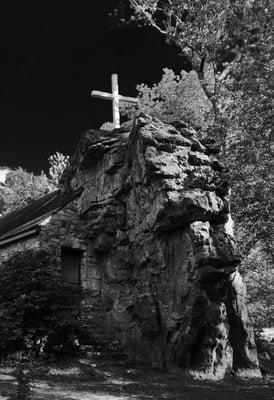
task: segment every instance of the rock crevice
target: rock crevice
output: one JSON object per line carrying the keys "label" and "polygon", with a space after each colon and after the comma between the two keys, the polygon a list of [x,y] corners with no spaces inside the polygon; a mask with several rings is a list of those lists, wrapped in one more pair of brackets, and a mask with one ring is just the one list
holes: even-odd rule
{"label": "rock crevice", "polygon": [[100,278],[100,286],[92,298],[91,308],[98,322],[107,333],[129,347],[135,355],[154,366],[183,369],[196,378],[220,379],[233,369],[246,374],[259,375],[257,357],[252,328],[246,312],[244,288],[238,269],[240,258],[233,239],[223,228],[229,217],[229,190],[225,168],[216,158],[218,147],[212,138],[199,142],[195,131],[183,122],[178,121],[169,125],[147,116],[141,116],[135,120],[132,131],[127,133],[122,129],[111,132],[101,131],[90,131],[83,136],[64,180],[64,191],[84,187],[78,206],[89,242],[88,251]]}

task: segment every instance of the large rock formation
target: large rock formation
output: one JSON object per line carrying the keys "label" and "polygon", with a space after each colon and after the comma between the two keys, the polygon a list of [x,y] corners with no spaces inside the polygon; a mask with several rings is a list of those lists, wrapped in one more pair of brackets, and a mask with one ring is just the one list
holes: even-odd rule
{"label": "large rock formation", "polygon": [[237,268],[240,258],[233,239],[225,230],[229,212],[228,184],[223,166],[214,156],[219,151],[214,141],[205,139],[201,143],[193,130],[180,121],[170,125],[142,115],[135,122],[130,134],[121,129],[110,132],[100,130],[88,132],[83,136],[64,180],[65,190],[84,188],[79,203],[79,211],[88,236],[90,262],[86,276],[86,287],[90,288],[90,308],[96,325],[103,327],[104,331],[131,348],[135,355],[155,366],[181,369],[198,378],[221,378],[233,368],[237,373],[259,375],[258,364],[252,329],[247,314],[244,299],[244,286]]}

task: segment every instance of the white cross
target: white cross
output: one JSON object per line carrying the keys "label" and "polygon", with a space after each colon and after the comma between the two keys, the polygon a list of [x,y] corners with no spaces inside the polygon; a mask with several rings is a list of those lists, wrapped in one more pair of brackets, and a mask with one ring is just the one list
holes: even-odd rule
{"label": "white cross", "polygon": [[94,97],[107,100],[112,100],[113,118],[114,129],[115,128],[119,128],[120,126],[119,102],[138,103],[138,99],[130,97],[119,95],[118,82],[118,75],[116,74],[112,74],[111,77],[112,89],[112,93],[108,93],[94,90],[91,92],[91,96]]}

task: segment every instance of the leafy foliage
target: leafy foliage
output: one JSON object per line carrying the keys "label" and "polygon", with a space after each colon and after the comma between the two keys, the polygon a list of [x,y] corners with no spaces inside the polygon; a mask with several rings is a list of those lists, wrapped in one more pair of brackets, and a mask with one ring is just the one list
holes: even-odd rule
{"label": "leafy foliage", "polygon": [[47,176],[43,173],[38,176],[28,172],[19,167],[18,169],[10,171],[6,176],[5,185],[0,187],[0,196],[2,204],[2,212],[10,212],[25,205],[26,205],[35,199],[44,195],[48,193],[53,190],[53,186],[49,182]]}
{"label": "leafy foliage", "polygon": [[28,172],[20,167],[7,173],[5,183],[0,186],[0,214],[11,212],[28,204],[34,200],[58,188],[61,177],[65,169],[69,163],[69,156],[66,156],[58,152],[57,152],[49,157],[49,162],[50,166],[49,171],[49,177],[42,171],[40,175],[36,175]]}
{"label": "leafy foliage", "polygon": [[49,175],[51,180],[56,187],[57,187],[59,183],[64,171],[69,164],[69,156],[66,156],[61,153],[57,152],[50,156],[48,160],[50,165],[49,171]]}
{"label": "leafy foliage", "polygon": [[274,326],[274,280],[273,271],[270,259],[266,257],[265,252],[258,246],[251,250],[248,256],[243,260],[242,269],[247,285],[247,297],[249,312],[254,322],[255,327],[259,329],[265,326]]}
{"label": "leafy foliage", "polygon": [[113,131],[115,127],[114,128],[114,123],[112,122],[106,122],[102,124],[100,128],[100,129],[108,131]]}
{"label": "leafy foliage", "polygon": [[274,231],[274,220],[272,211],[274,158],[273,157],[274,148],[272,128],[273,124],[272,107],[273,88],[271,78],[273,63],[271,59],[271,46],[270,37],[266,35],[260,38],[260,42],[243,55],[240,62],[235,65],[229,76],[223,82],[218,83],[214,97],[217,110],[215,124],[212,130],[218,137],[218,131],[223,147],[223,154],[230,172],[232,187],[232,210],[238,224],[238,233],[244,251],[247,255],[252,247],[259,243],[268,254],[273,257]]}
{"label": "leafy foliage", "polygon": [[25,250],[12,256],[1,266],[0,273],[0,346],[1,356],[18,351],[23,351],[36,355],[52,354],[57,355],[73,349],[73,342],[80,328],[80,306],[79,289],[63,281],[58,263],[44,251]]}
{"label": "leafy foliage", "polygon": [[[232,85],[238,89],[238,101],[235,101],[233,107],[238,109],[232,111],[236,123],[234,129],[234,136],[228,145],[227,163],[230,167],[233,186],[233,208],[240,230],[246,232],[245,240],[247,252],[259,242],[269,256],[274,255],[274,221],[273,208],[274,148],[272,128],[273,124],[272,108],[271,104],[273,91],[271,87],[271,63],[269,59],[270,51],[263,51],[254,58],[250,56],[245,56],[245,63],[238,66]],[[230,128],[227,135],[229,139]]]}
{"label": "leafy foliage", "polygon": [[176,44],[195,70],[202,71],[206,62],[213,62],[215,71],[221,73],[226,68],[231,69],[225,63],[238,58],[238,54],[246,51],[251,46],[256,45],[261,36],[270,31],[271,13],[271,4],[269,0],[262,0],[256,1],[248,0],[142,0],[121,0],[119,9],[114,12],[122,17],[123,22],[131,22],[148,25],[157,30],[160,34],[164,35],[167,41]]}
{"label": "leafy foliage", "polygon": [[188,74],[183,70],[180,75],[176,75],[173,71],[164,67],[161,82],[150,87],[144,84],[137,85],[139,103],[135,105],[127,103],[120,103],[121,113],[132,118],[141,113],[148,114],[156,117],[160,117],[162,121],[169,122],[182,118],[193,126],[200,126],[206,124],[206,119],[210,120],[210,113],[212,105],[201,88],[199,81],[195,72]]}

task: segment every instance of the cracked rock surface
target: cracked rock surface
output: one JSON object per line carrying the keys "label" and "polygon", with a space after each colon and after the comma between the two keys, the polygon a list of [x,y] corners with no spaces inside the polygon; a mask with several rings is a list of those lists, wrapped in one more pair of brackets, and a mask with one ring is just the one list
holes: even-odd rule
{"label": "cracked rock surface", "polygon": [[148,116],[141,116],[134,121],[132,132],[126,132],[122,129],[111,132],[98,130],[85,132],[73,157],[63,182],[65,190],[84,188],[78,205],[89,243],[88,251],[91,259],[90,272],[86,271],[86,275],[92,278],[85,284],[90,291],[90,312],[93,317],[94,329],[101,329],[104,333],[116,338],[129,347],[134,355],[153,366],[184,370],[192,376],[201,379],[220,379],[233,370],[244,376],[259,376],[257,355],[252,329],[245,306],[245,288],[238,270],[240,258],[233,239],[224,229],[229,215],[229,189],[224,166],[215,158],[219,147],[210,139],[199,142],[195,131],[179,120],[170,126]]}

